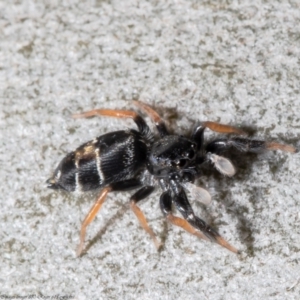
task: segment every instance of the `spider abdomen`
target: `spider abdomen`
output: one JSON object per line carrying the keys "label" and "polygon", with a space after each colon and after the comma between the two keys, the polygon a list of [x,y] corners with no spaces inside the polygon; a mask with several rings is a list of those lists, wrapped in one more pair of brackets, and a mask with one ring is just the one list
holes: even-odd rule
{"label": "spider abdomen", "polygon": [[126,131],[119,131],[108,133],[99,137],[80,146],[75,151],[71,152],[60,162],[53,175],[47,182],[49,187],[55,189],[63,189],[69,191],[87,191],[99,188],[111,183],[125,180],[134,176],[145,164],[147,156],[147,146],[139,132],[132,130]]}

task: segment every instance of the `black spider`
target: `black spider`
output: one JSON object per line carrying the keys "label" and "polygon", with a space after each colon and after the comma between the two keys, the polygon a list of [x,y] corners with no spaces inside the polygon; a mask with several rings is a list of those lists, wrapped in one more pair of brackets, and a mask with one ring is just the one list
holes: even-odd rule
{"label": "black spider", "polygon": [[[229,160],[219,154],[230,148],[234,148],[242,152],[260,152],[264,150],[281,150],[295,153],[296,149],[292,146],[235,136],[214,140],[206,145],[204,143],[204,130],[208,128],[216,132],[240,135],[244,134],[242,130],[210,121],[198,123],[190,138],[177,135],[171,135],[159,115],[143,102],[134,101],[132,102],[148,115],[156,125],[160,138],[154,138],[148,126],[142,117],[134,111],[99,109],[76,115],[73,117],[88,117],[99,115],[120,118],[132,118],[138,127],[138,131],[132,129],[113,132],[105,134],[86,143],[67,155],[60,163],[51,178],[47,180],[48,187],[54,189],[63,189],[69,191],[87,191],[102,188],[100,195],[83,222],[80,234],[80,242],[77,252],[78,257],[82,252],[85,238],[86,228],[92,221],[104,202],[108,193],[114,191],[121,191],[140,188],[130,199],[130,206],[143,227],[153,240],[157,248],[161,247],[143,213],[137,205],[138,202],[151,194],[157,185],[161,187],[160,205],[163,215],[173,224],[178,226],[200,238],[214,241],[233,252],[239,252],[220,236],[219,233],[194,214],[193,210],[186,196],[185,189],[190,189],[203,203],[209,203],[211,199],[210,194],[204,189],[196,186],[192,183],[201,175],[201,166],[210,161],[220,173],[232,177],[235,173],[235,168]],[[183,219],[172,214],[172,203],[177,208],[183,217]]]}

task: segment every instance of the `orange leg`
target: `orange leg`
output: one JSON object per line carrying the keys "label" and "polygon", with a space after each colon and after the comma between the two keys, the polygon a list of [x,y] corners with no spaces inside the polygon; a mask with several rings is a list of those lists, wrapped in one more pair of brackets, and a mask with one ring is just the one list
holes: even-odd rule
{"label": "orange leg", "polygon": [[105,116],[119,118],[132,118],[138,127],[140,132],[146,137],[148,137],[150,133],[150,130],[148,126],[144,120],[140,115],[133,111],[125,110],[121,110],[101,109],[95,109],[90,111],[84,112],[80,114],[75,114],[71,117],[76,118],[84,118],[96,116]]}
{"label": "orange leg", "polygon": [[140,108],[141,109],[148,114],[148,116],[156,123],[154,124],[162,123],[163,121],[159,115],[158,115],[156,111],[155,111],[149,106],[142,102],[138,101],[133,101],[133,104]]}
{"label": "orange leg", "polygon": [[153,231],[149,226],[145,216],[143,212],[141,210],[136,204],[135,201],[130,201],[130,206],[132,210],[138,219],[140,223],[143,228],[151,237],[158,251],[161,246],[160,242],[157,239]]}
{"label": "orange leg", "polygon": [[[206,236],[200,231],[196,229],[192,226],[185,220],[181,218],[175,216],[170,213],[166,216],[171,223],[182,228],[188,232],[198,237],[199,238],[206,240],[209,240],[207,236]],[[215,236],[215,233],[213,237],[213,238],[218,244],[234,253],[238,253],[238,250],[230,244],[220,236]]]}
{"label": "orange leg", "polygon": [[[151,119],[153,120],[157,127],[160,132],[162,131],[164,135],[168,134],[164,123],[160,116],[150,107],[147,105],[139,101],[133,101],[134,104],[148,114]],[[241,135],[247,134],[245,132],[237,128],[231,126],[218,123],[214,122],[206,121],[208,122],[202,122],[203,127],[207,127],[213,131],[221,133],[233,133]]]}
{"label": "orange leg", "polygon": [[201,123],[203,126],[208,128],[213,131],[220,133],[232,133],[242,135],[244,135],[247,134],[243,131],[237,128],[231,126],[218,123],[214,122],[207,121]]}
{"label": "orange leg", "polygon": [[169,134],[165,124],[161,117],[158,114],[158,113],[149,106],[142,102],[138,101],[133,101],[134,106],[135,105],[147,114],[155,124],[161,136],[167,135]]}
{"label": "orange leg", "polygon": [[234,253],[239,254],[239,252],[236,248],[231,245],[224,239],[220,236],[216,236],[218,237],[215,237],[216,242],[223,247]]}
{"label": "orange leg", "polygon": [[266,148],[269,150],[279,150],[288,152],[292,153],[296,153],[297,151],[297,149],[291,146],[278,143],[274,142],[267,142],[266,144]]}
{"label": "orange leg", "polygon": [[76,254],[78,256],[80,256],[82,252],[84,244],[85,239],[86,231],[87,226],[93,221],[97,213],[98,213],[102,206],[105,200],[107,195],[111,190],[111,188],[109,187],[105,187],[101,192],[96,202],[90,210],[86,217],[82,223],[80,234],[80,241]]}
{"label": "orange leg", "polygon": [[120,118],[131,118],[133,119],[137,117],[138,115],[137,113],[133,111],[123,110],[119,110],[101,109],[96,109],[89,111],[81,113],[82,114],[75,114],[71,117],[76,118],[84,118],[96,116],[104,116]]}
{"label": "orange leg", "polygon": [[[185,192],[182,189],[179,193],[174,196],[168,191],[165,192],[161,195],[160,202],[161,209],[166,218],[173,224],[180,227],[186,231],[202,239],[215,241],[220,245],[235,253],[238,253],[238,250],[232,246],[226,241],[213,229],[202,220],[196,216],[195,216],[186,196]],[[172,214],[172,205],[173,201],[184,217],[184,219],[177,217]]]}
{"label": "orange leg", "polygon": [[175,216],[170,213],[167,215],[166,216],[167,220],[171,222],[174,225],[180,227],[186,231],[198,237],[199,238],[206,240],[209,240],[202,232],[196,229],[192,226],[185,220],[181,218]]}
{"label": "orange leg", "polygon": [[292,146],[282,144],[275,142],[267,142],[262,140],[258,140],[246,138],[237,137],[233,137],[227,140],[215,140],[210,143],[206,146],[206,152],[217,153],[223,151],[232,147],[236,148],[238,151],[243,152],[258,153],[262,152],[266,150],[279,150],[288,152],[292,153],[296,153],[297,149]]}

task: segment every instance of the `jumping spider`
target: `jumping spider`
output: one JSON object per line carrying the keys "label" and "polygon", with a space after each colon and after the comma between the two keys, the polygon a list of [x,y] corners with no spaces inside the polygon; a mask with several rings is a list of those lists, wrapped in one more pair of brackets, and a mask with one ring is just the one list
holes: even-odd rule
{"label": "jumping spider", "polygon": [[[296,149],[291,146],[237,136],[245,133],[241,130],[230,126],[208,121],[197,123],[190,137],[170,134],[164,122],[154,110],[144,103],[137,101],[131,102],[149,116],[155,124],[160,137],[155,138],[144,120],[138,113],[128,110],[97,109],[80,114],[74,115],[75,118],[88,117],[99,115],[120,118],[131,118],[137,125],[138,131],[133,129],[110,132],[82,145],[74,151],[66,155],[56,169],[52,177],[47,180],[48,187],[54,189],[63,189],[70,192],[75,191],[87,191],[102,188],[97,200],[82,223],[80,234],[80,243],[76,254],[80,256],[83,250],[87,226],[92,222],[110,192],[115,191],[122,191],[139,188],[130,198],[130,206],[142,226],[151,237],[158,249],[160,245],[153,231],[149,226],[143,213],[137,205],[139,201],[149,196],[154,190],[156,186],[160,186],[162,193],[160,197],[160,208],[167,220],[194,235],[203,239],[214,241],[236,254],[238,250],[221,237],[219,233],[195,215],[186,195],[185,189],[192,190],[202,202],[209,203],[211,198],[207,191],[193,184],[196,178],[200,177],[202,165],[210,161],[219,172],[227,176],[234,176],[235,168],[228,159],[220,155],[223,151],[232,148],[242,152],[260,152],[266,150],[280,150],[295,153]],[[216,132],[235,135],[228,138],[215,139],[207,144],[204,143],[204,132],[206,128]],[[173,215],[172,210],[173,203],[184,218]]]}

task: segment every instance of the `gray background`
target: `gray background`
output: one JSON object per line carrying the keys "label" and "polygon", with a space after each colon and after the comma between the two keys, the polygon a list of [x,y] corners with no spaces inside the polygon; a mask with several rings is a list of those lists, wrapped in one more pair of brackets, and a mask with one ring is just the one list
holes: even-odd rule
{"label": "gray background", "polygon": [[140,228],[128,205],[129,192],[112,194],[88,230],[86,254],[80,258],[75,257],[81,222],[97,196],[97,192],[80,195],[52,191],[46,188],[45,181],[65,154],[85,142],[108,131],[136,126],[129,120],[115,120],[107,118],[72,119],[70,114],[96,108],[133,108],[129,100],[139,99],[153,106],[167,122],[171,129],[181,134],[188,134],[196,120],[210,120],[255,129],[257,137],[297,146],[300,133],[299,102],[300,12],[299,1],[195,1],[27,1],[0,1],[0,193],[1,197],[0,222],[0,295],[25,295],[36,294],[40,296],[69,295],[77,299],[300,299],[300,269],[299,154],[276,152],[232,158],[238,172],[234,178],[225,178],[213,170],[205,173],[199,184],[207,188],[213,196],[213,203],[207,208],[192,200],[195,211],[216,228],[229,241],[244,253],[239,257],[215,244],[202,241],[177,228],[167,225],[158,206],[160,191],[156,191],[149,199],[140,205],[157,235],[164,243],[164,249],[158,253],[149,237]]}

